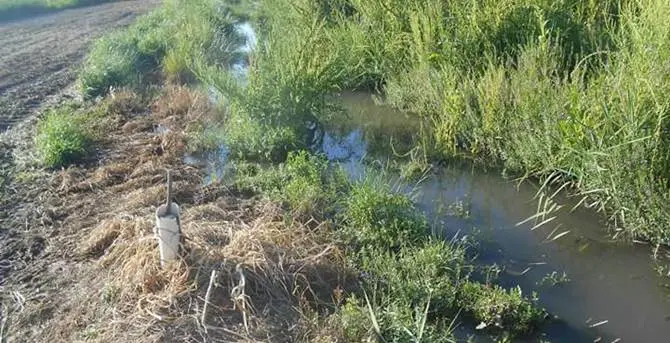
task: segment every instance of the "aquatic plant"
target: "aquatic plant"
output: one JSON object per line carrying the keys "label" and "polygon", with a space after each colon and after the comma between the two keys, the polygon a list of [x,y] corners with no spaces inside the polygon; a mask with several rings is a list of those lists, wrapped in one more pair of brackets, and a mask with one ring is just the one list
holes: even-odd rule
{"label": "aquatic plant", "polygon": [[235,186],[241,190],[265,194],[273,200],[287,204],[292,211],[314,215],[319,214],[332,213],[338,200],[349,188],[348,182],[341,170],[330,168],[326,159],[321,156],[314,155],[304,150],[290,152],[285,162],[275,166],[263,166],[255,163],[239,162],[236,167]]}
{"label": "aquatic plant", "polygon": [[426,218],[414,208],[414,205],[406,195],[392,192],[390,188],[384,183],[375,182],[374,178],[368,178],[353,186],[351,192],[344,201],[343,219],[345,228],[344,234],[352,244],[361,249],[374,249],[378,248],[395,250],[407,245],[411,246],[424,240],[430,231]]}

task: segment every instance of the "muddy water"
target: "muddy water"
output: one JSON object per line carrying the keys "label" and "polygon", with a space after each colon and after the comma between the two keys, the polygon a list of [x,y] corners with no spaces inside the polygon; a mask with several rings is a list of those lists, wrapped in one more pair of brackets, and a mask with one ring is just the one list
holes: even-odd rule
{"label": "muddy water", "polygon": [[[518,225],[522,221],[534,215],[538,207],[537,186],[529,182],[520,184],[503,179],[499,173],[485,173],[462,165],[441,167],[428,175],[422,182],[405,186],[413,189],[418,205],[426,211],[436,230],[445,235],[474,235],[479,241],[479,262],[498,264],[502,270],[499,281],[506,286],[520,285],[526,294],[537,290],[540,304],[558,318],[546,328],[543,338],[553,342],[670,342],[670,297],[666,282],[652,268],[649,247],[628,245],[610,241],[604,231],[605,225],[598,216],[582,208],[569,211],[577,203],[565,197],[555,202],[565,207],[542,218]],[[330,129],[324,138],[324,150],[329,159],[340,161],[352,174],[359,175],[365,171],[360,160],[385,160],[393,156],[389,146],[393,143],[395,154],[401,154],[420,129],[416,120],[382,106],[376,106],[368,94],[347,94],[340,97],[349,114],[349,120],[329,125]],[[554,272],[562,282],[555,285],[541,280]],[[555,216],[554,220],[533,229],[537,223]]]}

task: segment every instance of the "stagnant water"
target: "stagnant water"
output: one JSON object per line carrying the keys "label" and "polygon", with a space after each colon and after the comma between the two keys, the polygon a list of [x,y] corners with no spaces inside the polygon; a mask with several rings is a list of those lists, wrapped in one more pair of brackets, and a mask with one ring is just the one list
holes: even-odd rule
{"label": "stagnant water", "polygon": [[[532,230],[540,219],[518,224],[537,213],[537,186],[531,182],[518,183],[501,178],[500,173],[480,171],[462,164],[433,169],[420,183],[411,182],[399,187],[412,191],[416,202],[426,213],[436,230],[447,237],[470,235],[478,240],[478,262],[484,264],[497,264],[501,270],[498,282],[507,287],[521,286],[525,294],[538,293],[540,305],[557,318],[544,328],[541,338],[553,342],[670,342],[670,296],[668,280],[661,277],[652,268],[650,247],[629,245],[609,240],[601,217],[582,207],[570,212],[575,202],[565,197],[556,201],[564,207],[548,215],[557,218]],[[369,94],[349,94],[339,97],[349,114],[346,120],[327,124],[322,150],[331,161],[339,162],[355,177],[361,176],[368,168],[363,167],[362,159],[385,161],[410,149],[421,130],[418,120],[384,106],[377,106]],[[206,172],[206,183],[223,178],[228,151],[224,148],[201,156],[187,156],[187,163],[202,164]],[[456,331],[463,338],[474,333],[472,327],[464,324]],[[556,285],[542,281],[553,273],[561,282]],[[476,341],[490,341],[489,337],[480,334],[475,336]]]}
{"label": "stagnant water", "polygon": [[[498,281],[508,287],[520,285],[527,295],[537,290],[540,305],[559,318],[546,328],[544,338],[553,342],[670,342],[670,295],[667,282],[653,270],[650,247],[634,246],[609,240],[601,217],[581,207],[571,211],[576,202],[564,197],[556,202],[564,206],[545,218],[556,216],[554,220],[532,230],[540,219],[517,225],[537,213],[538,204],[538,186],[530,182],[519,183],[503,179],[499,173],[487,173],[459,164],[455,166],[438,168],[417,184],[410,184],[417,204],[425,211],[435,227],[448,237],[455,235],[473,235],[481,242],[478,249],[480,262],[499,264],[503,270]],[[341,160],[352,173],[361,173],[360,161],[362,157],[384,160],[391,157],[390,142],[395,142],[395,155],[407,152],[407,142],[418,135],[420,130],[417,120],[384,106],[376,106],[368,94],[346,94],[341,97],[350,117],[346,122],[334,124],[324,139],[324,149],[329,158]],[[553,272],[559,279],[564,275],[570,280],[553,286],[541,280]]]}

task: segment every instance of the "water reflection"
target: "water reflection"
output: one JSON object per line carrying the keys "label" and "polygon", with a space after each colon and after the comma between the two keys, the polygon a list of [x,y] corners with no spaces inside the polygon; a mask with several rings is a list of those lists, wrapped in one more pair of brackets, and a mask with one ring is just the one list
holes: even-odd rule
{"label": "water reflection", "polygon": [[[435,230],[448,237],[457,233],[477,236],[479,261],[485,264],[499,264],[502,268],[500,282],[507,287],[520,285],[527,295],[537,290],[541,305],[559,318],[547,326],[542,338],[555,342],[612,342],[620,338],[624,342],[667,342],[670,335],[670,297],[663,285],[667,280],[660,279],[650,266],[650,252],[647,248],[612,242],[607,237],[600,217],[583,208],[569,211],[575,204],[572,199],[560,197],[556,200],[566,206],[550,215],[556,218],[542,226],[532,229],[540,219],[516,225],[535,214],[538,206],[536,195],[538,186],[530,182],[517,183],[503,179],[498,173],[487,173],[462,164],[454,164],[436,170],[420,184],[406,184],[406,190],[413,189],[419,206],[432,222]],[[341,164],[356,178],[366,171],[363,160],[393,158],[392,143],[398,152],[415,146],[421,123],[416,119],[375,104],[367,94],[344,94],[341,99],[349,114],[346,121],[327,123],[323,141],[323,151],[330,160]],[[217,151],[197,156],[186,156],[186,163],[201,165],[205,170],[205,184],[224,178],[228,149],[222,147]],[[559,275],[566,274],[570,281],[556,286],[541,286],[543,279],[555,271]],[[472,328],[462,325],[457,332],[463,337],[473,333]],[[474,341],[490,341],[489,337],[479,336]]]}
{"label": "water reflection", "polygon": [[[536,213],[538,203],[536,198],[537,186],[530,182],[519,184],[503,179],[496,173],[484,173],[459,163],[438,170],[419,185],[406,184],[407,189],[414,188],[417,203],[426,213],[436,229],[448,236],[458,233],[476,235],[480,242],[479,259],[482,263],[495,263],[503,267],[500,282],[507,287],[520,285],[527,295],[538,290],[541,305],[559,318],[546,329],[546,339],[559,342],[611,342],[621,338],[624,342],[666,342],[670,336],[670,299],[659,278],[650,266],[649,250],[642,247],[610,242],[604,231],[605,226],[598,216],[585,209],[569,210],[576,203],[565,197],[558,199],[566,206],[550,215],[556,218],[539,227],[531,230],[541,219],[516,225]],[[384,107],[376,106],[369,96],[358,94],[344,94],[342,100],[351,117],[344,123],[331,123],[325,136],[323,150],[329,159],[343,163],[349,172],[360,175],[364,170],[361,159],[386,159],[392,157],[390,142],[416,144],[412,141],[418,134],[418,121]],[[566,274],[571,281],[552,287],[540,285],[545,277],[553,272]],[[450,210],[454,203],[464,208],[462,212]],[[463,334],[473,332],[467,328],[461,328]]]}

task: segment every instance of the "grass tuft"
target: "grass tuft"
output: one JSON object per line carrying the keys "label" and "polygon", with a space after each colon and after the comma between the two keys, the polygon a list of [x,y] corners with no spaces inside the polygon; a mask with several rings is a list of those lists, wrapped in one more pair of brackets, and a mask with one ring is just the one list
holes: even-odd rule
{"label": "grass tuft", "polygon": [[394,193],[387,187],[367,179],[353,187],[351,193],[345,201],[345,209],[343,214],[346,229],[344,234],[360,248],[371,249],[380,248],[394,250],[406,245],[410,246],[419,242],[430,232],[426,218],[415,209],[413,204],[407,196]]}
{"label": "grass tuft", "polygon": [[79,161],[85,156],[89,149],[89,145],[93,138],[91,134],[86,127],[85,118],[76,113],[76,109],[67,105],[49,110],[40,121],[36,138],[37,149],[44,164],[49,167],[58,167]]}

